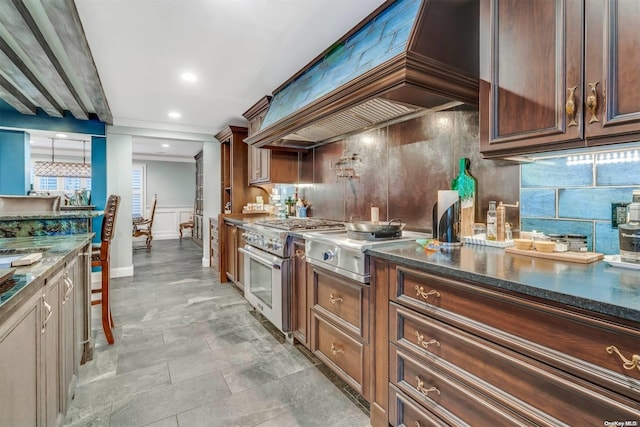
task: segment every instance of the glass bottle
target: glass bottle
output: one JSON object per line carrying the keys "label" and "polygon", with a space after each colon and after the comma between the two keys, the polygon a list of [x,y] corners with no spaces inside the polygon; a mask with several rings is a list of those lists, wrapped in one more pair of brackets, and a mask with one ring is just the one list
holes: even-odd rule
{"label": "glass bottle", "polygon": [[452,180],[452,190],[458,191],[460,203],[460,236],[473,236],[473,228],[475,221],[475,206],[477,187],[477,182],[476,178],[472,176],[469,170],[470,162],[469,158],[461,157],[459,160],[459,174]]}
{"label": "glass bottle", "polygon": [[489,210],[487,214],[487,232],[486,236],[487,240],[493,240],[493,241],[497,240],[497,218],[496,201],[489,201]]}

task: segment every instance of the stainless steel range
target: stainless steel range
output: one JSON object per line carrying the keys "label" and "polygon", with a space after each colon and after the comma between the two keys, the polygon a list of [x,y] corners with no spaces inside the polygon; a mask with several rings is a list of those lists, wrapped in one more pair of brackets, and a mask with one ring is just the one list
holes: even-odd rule
{"label": "stainless steel range", "polygon": [[370,283],[369,258],[364,252],[375,247],[391,246],[422,238],[427,238],[431,235],[408,231],[403,231],[394,236],[377,239],[368,235],[356,235],[344,231],[326,232],[322,233],[316,232],[304,233],[306,258],[307,262],[335,273],[363,283]]}
{"label": "stainless steel range", "polygon": [[295,233],[299,234],[312,230],[344,230],[344,225],[340,222],[312,218],[289,218],[287,219],[269,219],[259,220],[245,226],[246,230],[245,237],[247,244],[238,250],[245,255],[244,274],[245,282],[244,286],[245,298],[280,330],[287,335],[292,329],[291,309],[292,287],[292,257],[290,241]]}

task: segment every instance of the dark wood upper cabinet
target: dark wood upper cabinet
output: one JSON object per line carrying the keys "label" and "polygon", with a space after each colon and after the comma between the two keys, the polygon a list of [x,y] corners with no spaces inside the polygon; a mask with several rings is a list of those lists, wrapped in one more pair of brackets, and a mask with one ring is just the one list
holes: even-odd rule
{"label": "dark wood upper cabinet", "polygon": [[[274,150],[249,146],[248,151],[248,164],[249,184],[253,184],[298,183],[298,152],[294,150]],[[255,135],[259,130],[267,112],[272,97],[266,96],[261,99],[242,115],[249,121],[248,132],[248,137]]]}
{"label": "dark wood upper cabinet", "polygon": [[481,0],[480,93],[481,152],[487,157],[498,157],[637,140],[640,136],[640,88],[637,70],[640,63],[640,29],[634,24],[640,17],[640,2],[632,0],[588,0],[542,0],[524,2],[516,0]]}

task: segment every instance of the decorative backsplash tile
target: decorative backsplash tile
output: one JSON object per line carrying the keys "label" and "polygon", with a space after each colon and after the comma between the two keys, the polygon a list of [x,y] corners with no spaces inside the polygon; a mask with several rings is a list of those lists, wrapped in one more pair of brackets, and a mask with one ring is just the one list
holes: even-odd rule
{"label": "decorative backsplash tile", "polygon": [[521,211],[521,229],[526,231],[535,230],[551,234],[587,234],[589,249],[606,254],[619,254],[618,229],[612,228],[611,217],[611,202],[631,202],[633,189],[640,189],[640,165],[637,152],[631,151],[623,155],[618,153],[590,155],[578,157],[564,157],[540,160],[533,163],[526,163],[521,166],[521,187],[520,191]]}

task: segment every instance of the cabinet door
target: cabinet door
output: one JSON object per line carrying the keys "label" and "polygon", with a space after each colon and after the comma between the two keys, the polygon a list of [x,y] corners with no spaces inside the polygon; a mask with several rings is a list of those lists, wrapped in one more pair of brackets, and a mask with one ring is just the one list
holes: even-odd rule
{"label": "cabinet door", "polygon": [[62,375],[61,356],[61,327],[62,317],[60,311],[64,285],[62,271],[47,281],[45,296],[43,301],[44,309],[44,318],[42,330],[43,340],[43,351],[42,356],[45,376],[44,389],[45,417],[45,426],[54,426],[58,425],[58,416],[62,417],[61,384]]}
{"label": "cabinet door", "polygon": [[80,318],[76,318],[77,293],[80,283],[78,280],[78,266],[75,261],[68,266],[63,276],[61,284],[62,288],[61,306],[62,348],[62,407],[66,410],[68,408],[77,376],[77,369],[80,361],[78,358],[77,343],[81,340],[77,334],[77,328],[76,323],[80,322]]}
{"label": "cabinet door", "polygon": [[[583,145],[582,95],[583,5],[582,0],[540,0],[532,1],[510,0],[481,0],[481,65],[480,100],[481,152],[487,156],[524,152],[532,152]],[[574,114],[568,117],[567,103],[570,99],[573,103]]]}
{"label": "cabinet door", "polygon": [[236,249],[234,253],[236,258],[236,283],[239,287],[243,289],[244,285],[244,255],[238,251],[238,248],[242,248],[246,243],[244,235],[245,233],[245,228],[238,226],[236,228]]}
{"label": "cabinet door", "polygon": [[236,257],[237,248],[236,245],[236,239],[237,229],[235,225],[231,224],[225,222],[225,230],[226,260],[226,275],[227,279],[233,282],[236,280],[236,270],[237,272]]}
{"label": "cabinet door", "polygon": [[39,395],[41,368],[39,354],[41,335],[42,313],[42,292],[38,292],[29,299],[19,310],[0,325],[0,397],[0,424],[10,426],[32,426],[41,425],[40,419],[42,414]]}
{"label": "cabinet door", "polygon": [[636,0],[588,0],[586,4],[586,21],[585,36],[586,42],[585,63],[585,101],[590,94],[595,101],[594,115],[587,107],[585,113],[586,135],[589,145],[599,144],[598,137],[613,136],[617,138],[614,142],[637,141],[640,130],[640,50],[638,46],[640,42],[640,3]]}
{"label": "cabinet door", "polygon": [[292,301],[293,334],[296,339],[306,347],[309,348],[309,307],[308,276],[310,269],[307,268],[307,264],[305,260],[305,244],[304,240],[296,239],[292,242],[294,256],[292,266],[293,270]]}

